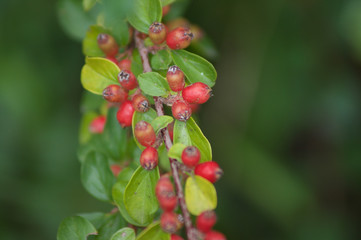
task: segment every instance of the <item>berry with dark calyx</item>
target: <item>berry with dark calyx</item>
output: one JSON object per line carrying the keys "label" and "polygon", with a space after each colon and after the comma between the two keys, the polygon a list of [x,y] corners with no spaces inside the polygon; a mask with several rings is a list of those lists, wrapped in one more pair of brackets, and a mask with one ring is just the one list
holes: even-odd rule
{"label": "berry with dark calyx", "polygon": [[191,24],[193,25],[190,25],[190,29],[194,36],[193,41],[197,41],[203,38],[204,37],[204,33],[202,29],[199,26],[195,25]]}
{"label": "berry with dark calyx", "polygon": [[118,67],[122,70],[127,70],[131,71],[131,60],[129,59],[125,59],[121,60],[118,64]]}
{"label": "berry with dark calyx", "polygon": [[155,193],[157,197],[161,195],[162,195],[166,194],[170,192],[174,192],[174,188],[172,183],[169,178],[168,175],[164,175],[162,176],[161,176],[156,185],[155,189]]}
{"label": "berry with dark calyx", "polygon": [[117,177],[121,171],[122,169],[122,167],[120,165],[116,164],[112,164],[110,167],[112,172],[115,177]]}
{"label": "berry with dark calyx", "polygon": [[217,181],[223,174],[223,171],[216,162],[212,161],[208,161],[210,162],[205,162],[197,165],[195,168],[194,172],[195,174],[204,178],[208,180],[213,183]]}
{"label": "berry with dark calyx", "polygon": [[122,70],[118,75],[118,80],[119,82],[125,89],[130,90],[131,90],[137,87],[138,85],[138,83],[136,78],[132,72],[128,70]]}
{"label": "berry with dark calyx", "polygon": [[177,204],[177,197],[174,192],[175,191],[163,191],[162,193],[157,196],[158,201],[161,209],[166,212],[171,212],[176,208]]}
{"label": "berry with dark calyx", "polygon": [[174,65],[174,66],[169,67],[166,77],[168,84],[172,91],[177,92],[182,91],[184,87],[185,83],[184,74],[182,70],[178,67]]}
{"label": "berry with dark calyx", "polygon": [[204,233],[211,231],[217,220],[217,219],[216,215],[214,211],[204,211],[197,217],[196,221],[197,229]]}
{"label": "berry with dark calyx", "polygon": [[226,237],[221,233],[217,231],[212,231],[208,232],[205,236],[204,240],[226,240]]}
{"label": "berry with dark calyx", "polygon": [[134,134],[136,138],[140,144],[146,147],[152,146],[155,143],[156,139],[156,135],[152,126],[148,122],[144,121],[141,121],[137,123],[134,128]]}
{"label": "berry with dark calyx", "polygon": [[187,146],[183,151],[181,157],[183,164],[187,166],[188,167],[193,167],[197,165],[199,163],[201,155],[200,156],[200,152],[197,147],[193,146]]}
{"label": "berry with dark calyx", "polygon": [[167,34],[166,41],[167,44],[169,48],[174,49],[183,49],[189,46],[193,38],[193,35],[189,29],[190,28],[178,27]]}
{"label": "berry with dark calyx", "polygon": [[164,24],[158,22],[154,22],[154,23],[150,25],[148,33],[149,37],[154,44],[160,44],[165,41],[166,35],[166,29]]}
{"label": "berry with dark calyx", "polygon": [[182,225],[178,218],[177,214],[176,214],[173,212],[163,212],[161,216],[160,223],[160,225],[163,230],[164,231],[172,234],[173,233],[180,229],[181,225]]}
{"label": "berry with dark calyx", "polygon": [[142,151],[140,158],[140,163],[142,167],[146,170],[153,170],[158,164],[158,152],[155,148],[151,147],[148,147]]}
{"label": "berry with dark calyx", "polygon": [[128,127],[132,125],[132,118],[134,113],[134,109],[130,100],[125,100],[120,106],[117,113],[117,119],[120,124],[123,128],[126,127]]}
{"label": "berry with dark calyx", "polygon": [[132,100],[135,111],[140,112],[147,112],[149,110],[150,106],[149,100],[143,95],[141,94],[137,94],[133,96]]}
{"label": "berry with dark calyx", "polygon": [[104,116],[99,116],[95,118],[94,118],[90,124],[89,129],[90,132],[92,133],[101,134],[103,132],[106,121],[106,117]]}
{"label": "berry with dark calyx", "polygon": [[185,101],[190,104],[202,104],[204,103],[210,98],[212,90],[211,89],[209,86],[201,82],[196,82],[184,88],[182,92],[182,96]]}
{"label": "berry with dark calyx", "polygon": [[110,85],[103,90],[103,98],[109,102],[124,102],[128,97],[128,93],[120,86],[115,84],[111,84],[113,85]]}
{"label": "berry with dark calyx", "polygon": [[174,117],[178,120],[182,121],[186,121],[191,117],[192,111],[190,107],[186,102],[179,100],[174,103],[173,102],[172,109],[172,113]]}
{"label": "berry with dark calyx", "polygon": [[173,138],[174,126],[174,120],[172,123],[168,124],[167,129],[172,142],[173,142]]}
{"label": "berry with dark calyx", "polygon": [[103,33],[102,33],[97,36],[97,42],[100,49],[104,52],[106,56],[115,56],[117,53],[119,48],[117,44],[115,39],[110,35]]}

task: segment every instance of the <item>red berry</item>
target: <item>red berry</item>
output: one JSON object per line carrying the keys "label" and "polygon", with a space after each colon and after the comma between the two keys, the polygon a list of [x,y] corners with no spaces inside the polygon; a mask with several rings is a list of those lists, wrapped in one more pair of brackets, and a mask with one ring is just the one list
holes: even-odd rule
{"label": "red berry", "polygon": [[122,169],[122,167],[120,165],[116,164],[112,164],[110,167],[112,172],[115,177],[117,177],[121,171]]}
{"label": "red berry", "polygon": [[178,230],[179,230],[182,224],[181,223],[178,218],[177,214],[176,214],[173,212],[163,212],[161,216],[160,223],[160,225],[163,230],[164,231],[170,233],[174,233]]}
{"label": "red berry", "polygon": [[178,235],[173,234],[172,233],[171,238],[170,240],[185,240],[183,238]]}
{"label": "red berry", "polygon": [[216,215],[214,211],[204,211],[198,216],[196,222],[198,230],[199,230],[204,233],[206,233],[210,231],[216,223],[217,219]]}
{"label": "red berry", "polygon": [[222,233],[215,231],[212,231],[208,232],[205,236],[204,240],[226,240],[226,238]]}
{"label": "red berry", "polygon": [[114,38],[111,36],[107,34],[102,33],[97,36],[97,40],[99,48],[104,52],[106,56],[114,56],[118,51],[118,46]]}
{"label": "red berry", "polygon": [[172,143],[173,141],[173,134],[174,130],[173,132],[174,128],[174,120],[172,123],[168,124],[167,128],[169,133],[169,135],[171,139]]}
{"label": "red berry", "polygon": [[174,49],[183,49],[189,46],[193,37],[193,35],[189,29],[187,28],[182,27],[178,27],[176,28],[167,34],[166,41],[167,44],[169,48]]}
{"label": "red berry", "polygon": [[91,123],[89,127],[89,131],[92,133],[96,133],[99,134],[103,132],[106,121],[106,117],[104,116],[99,116],[95,118],[94,118]]}
{"label": "red berry", "polygon": [[200,104],[189,104],[190,108],[191,106],[192,112],[192,113],[196,113],[199,109],[200,108]]}
{"label": "red berry", "polygon": [[174,192],[174,188],[172,183],[167,175],[163,175],[158,181],[156,185],[155,192],[156,196],[158,197],[158,196],[166,194],[170,192]]}
{"label": "red berry", "polygon": [[190,85],[184,88],[182,92],[182,96],[185,101],[190,104],[202,104],[204,103],[210,98],[211,94],[211,88],[207,85],[201,82],[197,82],[195,83]]}
{"label": "red berry", "polygon": [[137,82],[136,78],[132,72],[128,70],[122,70],[118,75],[118,80],[123,87],[128,90],[131,90],[137,87],[138,86],[138,82]]}
{"label": "red berry", "polygon": [[152,147],[148,147],[142,151],[140,158],[140,163],[143,168],[147,170],[151,170],[158,166],[158,153],[156,149]]}
{"label": "red berry", "polygon": [[182,101],[176,101],[172,106],[172,113],[174,117],[178,120],[182,121],[186,121],[191,117],[192,111],[190,107],[186,102]]}
{"label": "red berry", "polygon": [[201,157],[200,152],[197,147],[193,146],[187,146],[183,151],[181,157],[183,164],[189,167],[193,167],[197,165]]}
{"label": "red berry", "polygon": [[117,119],[122,127],[128,127],[132,125],[132,118],[134,113],[134,109],[130,100],[126,100],[121,104],[117,113]]}
{"label": "red berry", "polygon": [[183,90],[185,83],[184,74],[179,67],[178,67],[174,65],[174,66],[169,67],[166,77],[167,79],[167,81],[172,91],[178,92]]}
{"label": "red berry", "polygon": [[129,59],[125,59],[121,60],[118,64],[119,68],[122,70],[127,70],[131,71],[131,60]]}
{"label": "red berry", "polygon": [[133,108],[134,106],[135,111],[142,112],[147,112],[149,110],[150,106],[149,100],[143,95],[141,94],[137,94],[132,98],[133,104]]}
{"label": "red berry", "polygon": [[121,102],[125,101],[128,97],[128,93],[121,87],[119,85],[113,84],[114,85],[110,85],[103,90],[103,98],[109,102]]}
{"label": "red berry", "polygon": [[134,130],[134,134],[136,138],[140,144],[146,147],[152,146],[155,143],[156,139],[156,135],[152,126],[148,122],[144,121],[139,121],[135,126]]}
{"label": "red berry", "polygon": [[106,58],[116,64],[118,64],[118,63],[117,59],[113,56],[107,56]]}
{"label": "red berry", "polygon": [[164,41],[166,37],[166,29],[164,25],[164,24],[158,22],[154,22],[154,23],[150,25],[148,33],[149,37],[154,44],[159,44],[163,42],[165,42]]}
{"label": "red berry", "polygon": [[169,10],[170,12],[171,5],[169,4],[167,5],[162,8],[162,15],[163,17],[168,14]]}
{"label": "red berry", "polygon": [[210,162],[205,162],[197,165],[194,171],[196,175],[200,176],[208,180],[213,183],[217,181],[223,174],[223,172],[222,170],[217,163],[213,161],[208,161]]}
{"label": "red berry", "polygon": [[166,192],[164,191],[159,195],[157,197],[161,209],[166,212],[171,212],[176,208],[177,204],[177,197],[174,192],[175,191],[168,191]]}

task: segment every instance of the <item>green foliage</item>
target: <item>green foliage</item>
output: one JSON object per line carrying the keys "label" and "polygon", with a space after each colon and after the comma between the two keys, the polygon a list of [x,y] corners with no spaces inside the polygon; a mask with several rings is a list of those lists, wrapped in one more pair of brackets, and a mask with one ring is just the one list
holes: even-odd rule
{"label": "green foliage", "polygon": [[57,240],[70,240],[68,239],[77,240],[82,240],[86,239],[88,235],[96,233],[96,229],[94,227],[89,221],[82,217],[78,216],[73,216],[75,217],[69,217],[63,220],[60,225],[58,231],[57,236]]}
{"label": "green foliage", "polygon": [[83,48],[83,54],[90,57],[104,57],[104,53],[102,51],[99,47],[97,41],[97,36],[101,33],[109,33],[109,31],[108,31],[102,27],[97,25],[92,25],[88,30],[84,39],[83,40],[82,46]]}
{"label": "green foliage", "polygon": [[156,134],[161,130],[166,127],[172,122],[173,122],[173,118],[169,116],[163,115],[164,116],[159,116],[154,119],[151,123],[151,124],[153,128],[156,133]]}
{"label": "green foliage", "polygon": [[150,58],[151,67],[155,70],[167,70],[169,65],[171,64],[172,60],[171,56],[169,51],[165,50],[161,50],[157,52]]}
{"label": "green foliage", "polygon": [[136,29],[144,33],[148,33],[149,26],[154,22],[157,21],[157,22],[161,22],[162,14],[162,9],[161,5],[160,0],[134,0],[133,5],[133,10],[129,12],[128,19],[129,23]]}
{"label": "green foliage", "polygon": [[124,227],[126,228],[123,228],[118,231],[112,236],[110,240],[135,240],[135,233],[133,229],[128,227]]}
{"label": "green foliage", "polygon": [[83,0],[83,7],[85,11],[88,11],[96,4],[97,0]]}
{"label": "green foliage", "polygon": [[175,144],[169,149],[168,156],[169,158],[176,159],[180,161],[181,161],[181,156],[183,151],[187,146],[181,143],[177,143]]}
{"label": "green foliage", "polygon": [[153,72],[147,72],[149,73],[144,73],[139,75],[138,78],[139,85],[141,90],[148,95],[153,96],[166,96],[169,91],[169,87],[165,78],[160,75],[159,73]]}
{"label": "green foliage", "polygon": [[159,222],[155,222],[150,225],[138,235],[137,240],[170,240],[170,234],[163,232],[160,226]]}

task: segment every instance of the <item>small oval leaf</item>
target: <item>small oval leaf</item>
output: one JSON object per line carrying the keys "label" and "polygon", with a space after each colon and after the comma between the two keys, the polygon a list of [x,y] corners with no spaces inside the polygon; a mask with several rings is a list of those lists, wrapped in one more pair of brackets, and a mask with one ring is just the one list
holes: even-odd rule
{"label": "small oval leaf", "polygon": [[212,64],[203,58],[195,54],[188,52],[184,50],[172,50],[171,53],[174,63],[183,71],[187,78],[191,83],[202,82],[206,84],[211,87],[214,86],[217,76],[216,71]]}
{"label": "small oval leaf", "polygon": [[149,27],[153,22],[158,21],[156,22],[161,22],[162,14],[162,7],[160,1],[161,0],[133,0],[133,5],[128,16],[128,20],[131,25],[136,29],[144,33],[148,33]]}
{"label": "small oval leaf", "polygon": [[212,183],[205,179],[201,177],[197,176],[192,176],[187,179],[185,186],[185,198],[186,204],[190,213],[197,216],[204,211],[208,210],[212,210],[216,208],[217,204],[217,196],[216,191]]}
{"label": "small oval leaf", "polygon": [[160,75],[159,73],[153,72],[147,72],[149,73],[144,73],[139,75],[138,78],[138,82],[141,90],[148,95],[153,96],[162,96],[166,95],[169,91],[169,87],[167,82],[165,78]]}
{"label": "small oval leaf", "polygon": [[81,82],[84,88],[89,91],[96,94],[102,95],[103,89],[112,84],[118,84],[117,75],[120,71],[119,67],[114,63],[108,59],[97,57],[86,57],[86,63],[83,67],[81,71]]}
{"label": "small oval leaf", "polygon": [[172,122],[173,122],[173,118],[170,116],[163,115],[156,118],[151,122],[151,124],[153,128],[157,135],[161,129],[162,129],[166,127]]}
{"label": "small oval leaf", "polygon": [[153,69],[158,70],[167,70],[168,68],[168,67],[172,61],[172,59],[169,52],[166,50],[160,50],[150,58],[150,62]]}
{"label": "small oval leaf", "polygon": [[70,240],[68,239],[77,240],[82,240],[86,239],[88,235],[92,234],[96,234],[96,230],[94,226],[86,219],[82,217],[78,216],[74,216],[72,217],[68,217],[63,220],[60,225],[58,229],[57,236],[57,240]]}
{"label": "small oval leaf", "polygon": [[168,157],[173,159],[177,159],[177,160],[181,161],[181,156],[183,151],[187,146],[181,143],[177,143],[175,144],[169,149],[168,153]]}
{"label": "small oval leaf", "polygon": [[170,234],[169,234],[165,232],[161,229],[159,221],[155,222],[150,225],[145,229],[137,236],[136,240],[170,240]]}
{"label": "small oval leaf", "polygon": [[110,240],[135,240],[135,233],[133,229],[128,227],[126,227],[121,229],[115,233],[113,235]]}

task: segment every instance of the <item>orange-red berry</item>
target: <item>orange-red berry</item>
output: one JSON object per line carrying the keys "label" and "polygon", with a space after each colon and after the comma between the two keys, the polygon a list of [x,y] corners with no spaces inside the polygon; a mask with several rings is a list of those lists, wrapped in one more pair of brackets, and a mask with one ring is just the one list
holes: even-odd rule
{"label": "orange-red berry", "polygon": [[149,100],[143,95],[141,94],[137,94],[133,96],[132,100],[135,111],[142,112],[147,112],[149,110],[150,106]]}
{"label": "orange-red berry", "polygon": [[204,233],[211,231],[217,220],[217,219],[216,215],[214,211],[204,211],[197,217],[196,221],[197,229]]}
{"label": "orange-red berry", "polygon": [[148,33],[149,37],[154,44],[160,44],[165,41],[166,35],[166,29],[164,24],[158,22],[154,22],[154,23],[150,25]]}
{"label": "orange-red berry", "polygon": [[117,113],[117,119],[120,124],[123,128],[126,127],[128,127],[132,125],[132,118],[134,113],[134,109],[130,100],[125,100],[120,106]]}
{"label": "orange-red berry", "polygon": [[189,167],[193,167],[197,165],[199,163],[201,155],[200,156],[200,152],[197,147],[193,146],[187,146],[183,151],[181,157],[183,164]]}
{"label": "orange-red berry", "polygon": [[171,240],[185,240],[183,238],[178,235],[172,234],[171,236]]}
{"label": "orange-red berry", "polygon": [[152,147],[148,147],[142,151],[140,158],[140,163],[142,167],[146,170],[151,170],[158,166],[158,153],[156,149]]}
{"label": "orange-red berry", "polygon": [[97,40],[99,48],[104,52],[106,56],[112,56],[114,57],[116,53],[117,53],[119,48],[117,44],[115,39],[110,35],[103,33],[102,33],[97,36]]}
{"label": "orange-red berry", "polygon": [[202,104],[204,103],[210,98],[212,90],[211,89],[209,86],[201,82],[197,82],[195,83],[190,85],[184,88],[182,92],[182,96],[185,101],[190,104]]}
{"label": "orange-red berry", "polygon": [[156,135],[154,130],[152,126],[148,122],[144,121],[139,121],[135,126],[134,130],[134,134],[136,138],[140,144],[147,147],[151,146],[155,143],[156,139]]}
{"label": "orange-red berry", "polygon": [[204,240],[226,240],[226,238],[222,233],[215,231],[212,231],[208,232],[205,236]]}
{"label": "orange-red berry", "polygon": [[182,121],[186,121],[191,117],[192,111],[190,107],[186,102],[180,100],[173,103],[172,108],[172,113],[175,119]]}
{"label": "orange-red berry", "polygon": [[174,49],[183,49],[189,46],[193,38],[193,34],[191,32],[189,28],[179,27],[176,28],[167,34],[166,38],[166,42],[169,48]]}
{"label": "orange-red berry", "polygon": [[124,88],[128,90],[131,90],[137,87],[138,85],[138,84],[137,80],[135,76],[131,71],[127,70],[122,70],[118,75],[118,80],[119,82],[123,87]]}
{"label": "orange-red berry", "polygon": [[163,212],[161,216],[160,223],[160,225],[163,230],[164,231],[170,233],[174,233],[178,230],[179,230],[182,225],[182,224],[179,220],[177,214],[176,214],[173,212]]}
{"label": "orange-red berry", "polygon": [[122,169],[122,167],[120,165],[116,164],[112,164],[110,167],[112,172],[115,177],[117,177],[121,171]]}
{"label": "orange-red berry", "polygon": [[95,118],[94,118],[90,124],[89,129],[89,130],[91,133],[95,133],[99,134],[103,132],[106,121],[106,117],[104,116],[99,116]]}
{"label": "orange-red berry", "polygon": [[120,86],[115,84],[111,84],[113,85],[110,85],[103,90],[103,98],[109,102],[121,102],[125,101],[128,97],[128,93]]}
{"label": "orange-red berry", "polygon": [[118,64],[118,67],[122,70],[127,70],[131,71],[131,60],[129,59],[125,59],[121,60]]}
{"label": "orange-red berry", "polygon": [[194,171],[195,174],[204,178],[208,180],[213,183],[217,181],[223,174],[223,172],[222,170],[217,163],[213,161],[208,161],[210,162],[205,162],[197,165]]}
{"label": "orange-red berry", "polygon": [[178,67],[174,65],[174,66],[169,67],[166,77],[168,83],[172,91],[178,92],[183,90],[185,83],[184,74],[182,70]]}
{"label": "orange-red berry", "polygon": [[177,204],[177,197],[174,192],[175,191],[167,191],[169,192],[164,192],[161,194],[157,196],[158,201],[161,209],[166,212],[171,212],[176,208]]}

